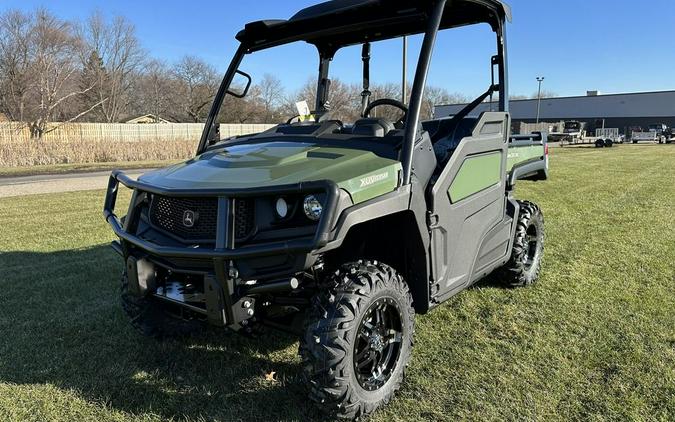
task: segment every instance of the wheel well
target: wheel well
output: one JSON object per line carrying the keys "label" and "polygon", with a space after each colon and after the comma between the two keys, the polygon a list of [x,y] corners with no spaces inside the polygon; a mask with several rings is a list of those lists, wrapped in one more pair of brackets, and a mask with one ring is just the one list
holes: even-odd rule
{"label": "wheel well", "polygon": [[411,292],[413,299],[413,305],[416,313],[424,314],[429,310],[429,289],[428,258],[415,217],[411,210],[379,218],[351,227],[345,239],[340,248],[326,253],[323,257],[328,268],[333,269],[338,268],[342,263],[363,259],[377,260],[387,264],[396,269],[404,278]]}

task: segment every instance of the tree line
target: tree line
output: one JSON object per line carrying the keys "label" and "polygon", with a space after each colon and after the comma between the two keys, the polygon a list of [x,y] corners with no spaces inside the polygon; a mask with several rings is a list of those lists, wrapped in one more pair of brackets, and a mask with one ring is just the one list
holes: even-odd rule
{"label": "tree line", "polygon": [[[195,56],[186,56],[172,63],[148,57],[138,38],[134,25],[124,16],[108,18],[97,11],[81,21],[62,20],[43,7],[30,12],[10,10],[0,15],[0,112],[12,121],[25,122],[36,139],[54,128],[52,122],[121,122],[140,115],[151,114],[174,122],[204,122],[221,79],[214,66]],[[311,79],[299,89],[292,92],[286,90],[279,79],[267,73],[253,85],[245,99],[227,96],[219,117],[220,123],[278,123],[296,114],[295,103],[302,100],[313,101],[316,91],[316,79]],[[362,87],[335,79],[331,83],[330,107],[334,117],[351,122],[359,117]],[[430,117],[436,104],[467,102],[468,98],[437,87],[429,87],[426,91],[422,113],[425,118]],[[372,98],[401,98],[401,86],[392,83],[372,86]],[[382,109],[380,115],[396,115],[396,111]]]}

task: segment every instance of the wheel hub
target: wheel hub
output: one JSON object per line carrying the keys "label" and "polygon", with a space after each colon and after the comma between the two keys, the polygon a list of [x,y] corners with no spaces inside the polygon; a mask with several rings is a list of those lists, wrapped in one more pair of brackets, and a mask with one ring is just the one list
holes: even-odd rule
{"label": "wheel hub", "polygon": [[358,382],[367,391],[377,390],[386,384],[397,366],[400,355],[403,335],[400,310],[395,301],[389,298],[382,298],[373,303],[366,312],[358,328],[353,354],[354,368]]}
{"label": "wheel hub", "polygon": [[385,343],[383,335],[378,332],[377,333],[373,333],[370,339],[370,349],[374,350],[378,352],[382,352],[385,346]]}
{"label": "wheel hub", "polygon": [[530,225],[527,230],[526,234],[523,257],[522,258],[525,269],[529,271],[532,267],[535,261],[538,251],[539,244],[538,231],[535,225]]}

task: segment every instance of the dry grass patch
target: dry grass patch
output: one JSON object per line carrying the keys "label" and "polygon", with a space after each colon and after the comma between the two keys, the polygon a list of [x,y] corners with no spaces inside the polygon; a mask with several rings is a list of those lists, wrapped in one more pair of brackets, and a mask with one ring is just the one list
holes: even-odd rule
{"label": "dry grass patch", "polygon": [[81,164],[134,161],[158,161],[186,159],[194,155],[197,142],[193,140],[177,141],[85,141],[81,140],[57,141],[32,140],[28,142],[14,142],[0,141],[0,167],[15,167],[49,165],[77,163]]}

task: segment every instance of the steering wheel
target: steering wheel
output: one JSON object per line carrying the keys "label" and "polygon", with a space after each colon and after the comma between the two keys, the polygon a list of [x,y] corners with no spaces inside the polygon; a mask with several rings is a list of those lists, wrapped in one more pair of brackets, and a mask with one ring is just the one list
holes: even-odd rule
{"label": "steering wheel", "polygon": [[398,130],[404,127],[408,112],[408,107],[399,100],[384,98],[386,99],[379,99],[372,102],[368,105],[364,111],[363,116],[365,118],[369,118],[371,113],[374,108],[381,106],[392,106],[399,109],[405,113],[393,124]]}

